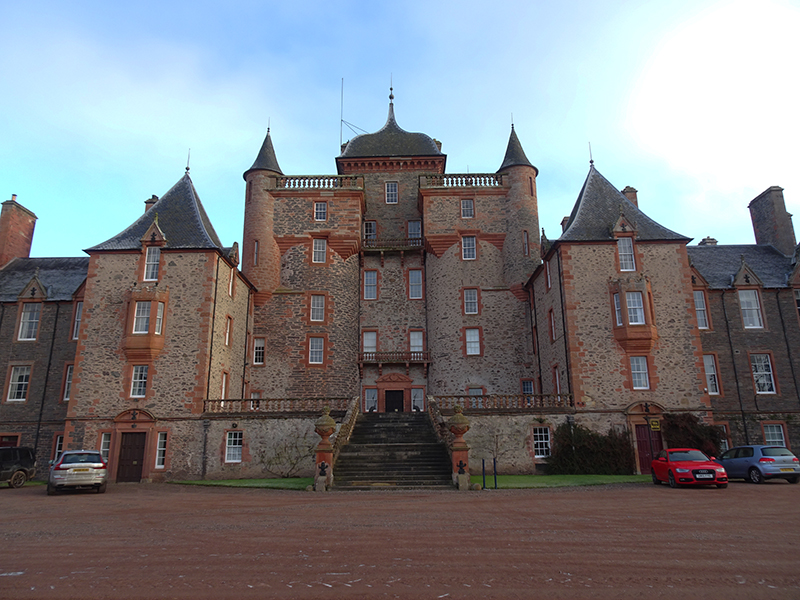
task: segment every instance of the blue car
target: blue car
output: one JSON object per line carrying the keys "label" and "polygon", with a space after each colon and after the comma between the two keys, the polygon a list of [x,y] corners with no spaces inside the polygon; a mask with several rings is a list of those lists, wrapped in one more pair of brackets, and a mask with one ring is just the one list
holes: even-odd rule
{"label": "blue car", "polygon": [[760,445],[737,446],[722,454],[716,461],[725,467],[729,478],[734,479],[739,478],[754,483],[763,483],[766,479],[782,478],[792,483],[800,482],[800,461],[791,451],[784,447]]}

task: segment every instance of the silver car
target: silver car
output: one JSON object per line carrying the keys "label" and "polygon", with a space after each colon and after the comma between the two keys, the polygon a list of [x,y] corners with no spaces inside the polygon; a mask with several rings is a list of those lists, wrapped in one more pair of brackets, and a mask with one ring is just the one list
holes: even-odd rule
{"label": "silver car", "polygon": [[107,465],[99,451],[83,450],[64,451],[56,461],[51,465],[47,489],[47,495],[53,495],[58,491],[67,488],[93,488],[99,493],[105,493],[107,485]]}
{"label": "silver car", "polygon": [[787,448],[778,446],[748,445],[733,448],[725,452],[716,461],[725,467],[729,478],[741,478],[754,483],[762,483],[767,479],[782,478],[792,483],[800,482],[800,460]]}

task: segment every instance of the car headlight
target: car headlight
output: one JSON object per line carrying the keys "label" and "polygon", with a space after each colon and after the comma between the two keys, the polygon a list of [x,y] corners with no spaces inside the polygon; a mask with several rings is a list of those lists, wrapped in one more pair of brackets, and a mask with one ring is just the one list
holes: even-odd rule
{"label": "car headlight", "polygon": [[716,472],[722,474],[726,474],[726,472],[724,468],[720,467],[715,469]]}
{"label": "car headlight", "polygon": [[689,473],[690,471],[690,469],[682,468],[675,468],[676,472],[681,473]]}

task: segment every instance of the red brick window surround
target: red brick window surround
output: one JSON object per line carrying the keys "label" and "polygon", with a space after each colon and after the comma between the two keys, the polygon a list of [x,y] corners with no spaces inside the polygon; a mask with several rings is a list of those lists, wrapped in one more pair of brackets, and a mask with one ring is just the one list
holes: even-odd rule
{"label": "red brick window surround", "polygon": [[149,386],[150,370],[149,365],[132,365],[131,368],[130,393],[130,398],[145,398],[147,394]]}
{"label": "red brick window surround", "polygon": [[482,356],[484,345],[482,327],[466,327],[462,329],[462,339],[464,356]]}
{"label": "red brick window surround", "polygon": [[229,271],[228,292],[229,297],[233,298],[235,289],[235,283],[236,275],[235,277],[236,269],[232,266]]}
{"label": "red brick window surround", "polygon": [[706,382],[706,390],[709,395],[720,396],[722,393],[717,366],[717,358],[715,354],[712,353],[703,355],[704,367]]}
{"label": "red brick window surround", "polygon": [[633,238],[632,236],[626,236],[617,238],[617,257],[619,269],[621,271],[636,271],[636,264],[634,251]]}
{"label": "red brick window surround", "polygon": [[63,451],[63,444],[64,436],[62,431],[61,433],[54,435],[51,456],[52,460],[58,460],[58,459]]}
{"label": "red brick window surround", "polygon": [[694,290],[693,295],[696,317],[699,330],[700,329],[710,329],[710,319],[705,291],[703,290]]}
{"label": "red brick window surround", "polygon": [[145,246],[145,261],[143,277],[143,281],[158,281],[160,268],[161,250],[160,246]]}
{"label": "red brick window surround", "polygon": [[385,198],[386,204],[398,204],[398,182],[385,182]]}
{"label": "red brick window surround", "polygon": [[63,380],[61,399],[61,401],[66,402],[70,400],[72,389],[72,382],[73,376],[74,366],[75,365],[71,364],[66,365]]}
{"label": "red brick window surround", "polygon": [[229,398],[229,391],[230,377],[228,371],[223,370],[221,374],[221,390],[220,399],[224,400]]}
{"label": "red brick window surround", "polygon": [[77,340],[79,336],[80,326],[82,319],[83,301],[77,301],[74,307],[72,332],[71,339]]}
{"label": "red brick window surround", "polygon": [[424,331],[420,329],[413,329],[409,331],[409,350],[412,355],[412,360],[421,360],[425,345],[424,335]]}
{"label": "red brick window surround", "polygon": [[168,431],[161,431],[157,433],[155,455],[155,463],[154,465],[155,469],[164,469],[166,466],[168,435]]}
{"label": "red brick window surround", "polygon": [[365,221],[363,225],[364,233],[364,240],[368,242],[373,241],[377,239],[377,225],[376,221]]}
{"label": "red brick window surround", "polygon": [[366,412],[377,412],[378,408],[378,391],[377,387],[364,387],[364,406],[363,410]]}
{"label": "red brick window surround", "polygon": [[366,355],[372,355],[368,357],[373,360],[378,347],[378,332],[375,330],[366,330],[362,332],[362,352]]}
{"label": "red brick window surround", "polygon": [[632,390],[650,390],[650,384],[648,370],[648,358],[645,356],[632,356],[629,358],[630,364],[631,384]]}
{"label": "red brick window surround", "polygon": [[376,300],[379,296],[379,275],[377,270],[363,270],[363,289],[362,298],[365,300]]}
{"label": "red brick window surround", "polygon": [[748,352],[751,366],[751,371],[755,393],[760,395],[765,394],[774,395],[779,393],[777,382],[774,370],[774,362],[772,353],[768,351],[762,352]]}
{"label": "red brick window surround", "polygon": [[[407,235],[410,240],[421,240],[422,236],[422,224],[420,220],[411,220],[407,222]],[[418,243],[413,245],[419,245]]]}
{"label": "red brick window surround", "polygon": [[1,432],[0,435],[0,447],[14,447],[20,445],[20,435],[11,433]]}
{"label": "red brick window surround", "polygon": [[327,221],[328,215],[328,203],[323,201],[321,202],[314,202],[314,221],[321,222]]}
{"label": "red brick window surround", "polygon": [[407,271],[408,285],[408,298],[412,300],[423,298],[424,291],[423,272],[421,269],[410,269]]}
{"label": "red brick window surround", "polygon": [[481,313],[480,288],[462,288],[462,301],[463,313],[466,315],[478,315]]}
{"label": "red brick window surround", "polygon": [[474,218],[475,214],[474,207],[474,199],[461,199],[461,219],[470,219]]}
{"label": "red brick window surround", "polygon": [[477,260],[477,235],[463,235],[461,238],[461,242],[462,260],[466,261]]}
{"label": "red brick window surround", "polygon": [[764,322],[759,295],[758,289],[738,289],[738,296],[742,321],[744,329],[764,329]]}
{"label": "red brick window surround", "polygon": [[232,317],[228,316],[226,317],[225,336],[225,346],[231,347],[232,330],[233,326],[233,321]]}
{"label": "red brick window surround", "polygon": [[311,250],[310,255],[311,263],[315,265],[327,265],[329,261],[329,254],[328,250],[327,237],[313,237],[311,240]]}
{"label": "red brick window surround", "polygon": [[535,394],[535,383],[533,379],[520,379],[520,389],[522,394],[527,397]]}
{"label": "red brick window surround", "polygon": [[19,305],[20,311],[18,334],[17,339],[20,341],[35,341],[38,336],[38,332],[42,309],[42,302],[23,302]]}
{"label": "red brick window surround", "polygon": [[307,323],[316,325],[327,324],[329,310],[328,293],[320,291],[312,291],[307,294],[307,304],[308,308],[307,315]]}
{"label": "red brick window surround", "polygon": [[253,340],[253,364],[257,366],[263,366],[265,363],[265,343],[266,341],[264,337],[255,337]]}
{"label": "red brick window surround", "polygon": [[234,429],[225,432],[225,450],[224,463],[241,463],[243,459],[243,453],[244,439],[242,430]]}
{"label": "red brick window surround", "polygon": [[782,421],[762,421],[761,424],[764,442],[766,445],[783,446],[788,448],[789,446],[786,434],[786,424]]}
{"label": "red brick window surround", "polygon": [[28,398],[33,366],[29,364],[13,364],[8,367],[4,397],[7,402],[26,402]]}
{"label": "red brick window surround", "polygon": [[330,358],[328,350],[328,334],[308,334],[306,338],[304,352],[303,365],[308,368],[327,368],[330,364]]}

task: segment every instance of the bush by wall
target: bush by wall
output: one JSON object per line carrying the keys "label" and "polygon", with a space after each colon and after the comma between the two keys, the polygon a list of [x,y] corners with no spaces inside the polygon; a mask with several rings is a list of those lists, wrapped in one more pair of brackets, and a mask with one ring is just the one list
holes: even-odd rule
{"label": "bush by wall", "polygon": [[664,413],[662,420],[662,431],[664,439],[670,448],[696,448],[711,456],[719,456],[721,436],[721,431],[718,427],[704,423],[697,417],[689,413]]}
{"label": "bush by wall", "polygon": [[625,431],[619,432],[612,429],[605,435],[594,432],[582,426],[565,423],[559,426],[554,433],[550,457],[548,461],[548,473],[553,474],[591,474],[628,475],[635,473],[635,458],[629,434]]}

